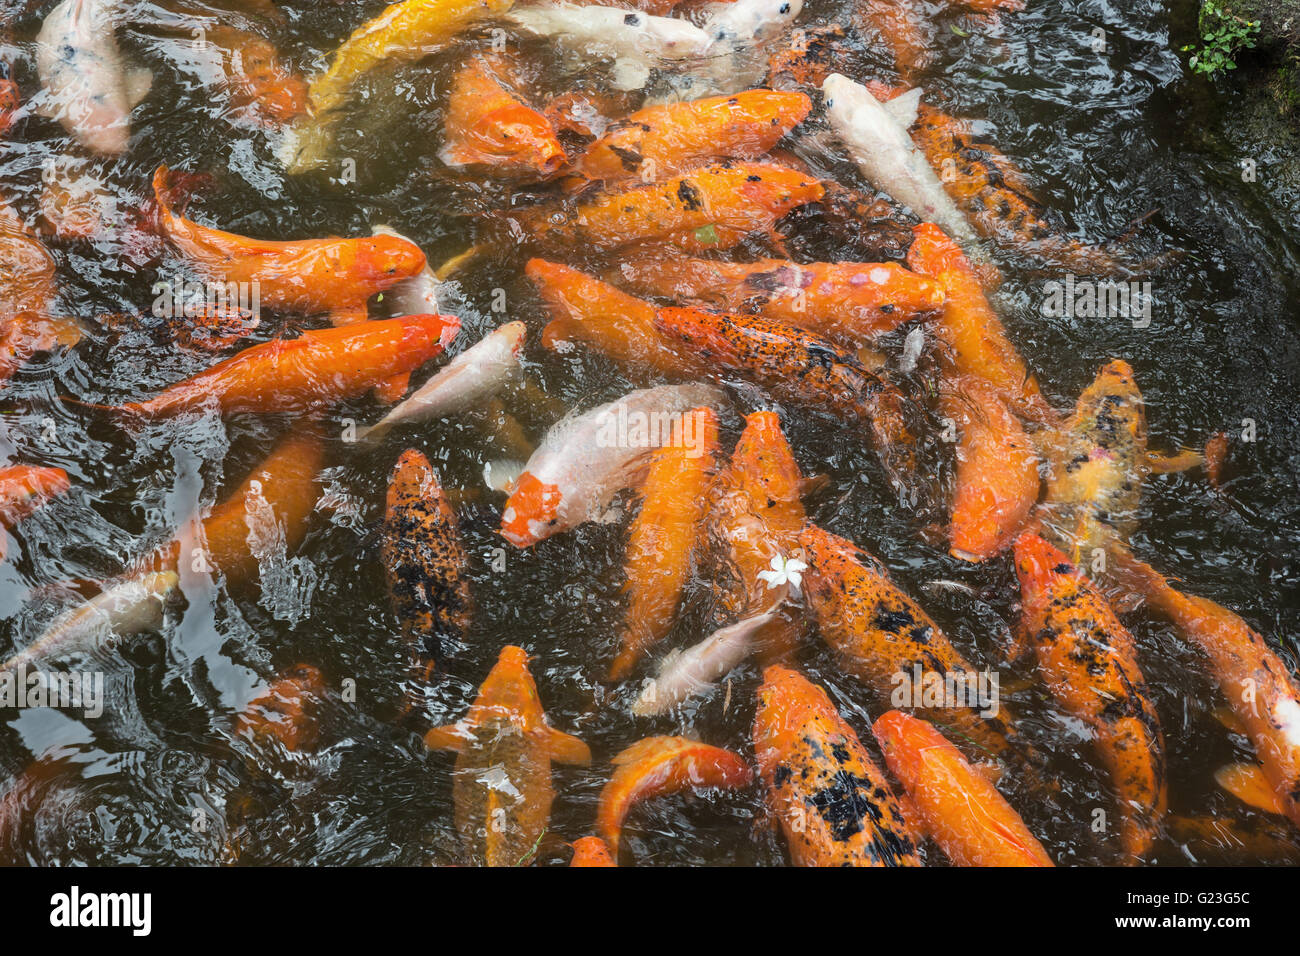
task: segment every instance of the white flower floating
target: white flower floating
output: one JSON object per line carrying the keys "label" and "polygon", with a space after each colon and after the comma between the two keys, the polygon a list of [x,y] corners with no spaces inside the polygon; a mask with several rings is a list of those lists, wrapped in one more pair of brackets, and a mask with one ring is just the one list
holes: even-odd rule
{"label": "white flower floating", "polygon": [[765,581],[769,590],[782,585],[788,585],[796,598],[800,595],[801,578],[802,574],[808,567],[805,562],[797,558],[786,559],[783,555],[777,554],[771,561],[771,570],[760,571],[757,576]]}

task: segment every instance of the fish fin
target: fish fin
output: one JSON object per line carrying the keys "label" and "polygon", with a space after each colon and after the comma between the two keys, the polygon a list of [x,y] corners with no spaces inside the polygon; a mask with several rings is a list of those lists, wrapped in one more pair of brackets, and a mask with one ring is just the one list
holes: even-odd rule
{"label": "fish fin", "polygon": [[375,386],[371,394],[377,402],[386,405],[391,405],[396,403],[404,397],[409,387],[410,381],[410,373],[404,373],[388,379]]}
{"label": "fish fin", "polygon": [[648,758],[664,751],[669,741],[662,737],[649,737],[640,740],[627,747],[611,760],[612,765],[618,767],[629,765]]}
{"label": "fish fin", "polygon": [[460,724],[454,724],[431,728],[424,734],[424,743],[429,750],[445,750],[459,753],[463,749],[466,739],[466,733]]}
{"label": "fish fin", "polygon": [[484,467],[484,481],[490,489],[508,494],[526,467],[525,463],[515,460],[494,460],[486,463]]}
{"label": "fish fin", "polygon": [[126,77],[126,91],[130,108],[134,109],[148,94],[153,84],[154,77],[150,70],[142,68],[128,70]]}
{"label": "fish fin", "polygon": [[889,100],[881,103],[886,112],[905,129],[908,129],[916,123],[920,100],[923,92],[920,87],[916,87]]}
{"label": "fish fin", "polygon": [[1213,717],[1225,728],[1233,733],[1245,736],[1249,736],[1247,729],[1236,713],[1226,706],[1221,705],[1213,708],[1211,712]]}
{"label": "fish fin", "polygon": [[461,253],[447,260],[433,272],[438,281],[445,281],[469,263],[490,249],[490,244],[482,243],[473,246]]}
{"label": "fish fin", "polygon": [[1003,774],[1003,768],[997,763],[990,761],[981,761],[972,764],[972,769],[989,783],[994,786],[998,784]]}
{"label": "fish fin", "polygon": [[556,763],[579,766],[588,766],[591,761],[591,753],[589,747],[577,737],[552,728],[547,727],[548,736],[547,745],[552,760]]}
{"label": "fish fin", "polygon": [[75,346],[84,337],[84,329],[81,324],[72,318],[54,317],[48,317],[43,320],[45,326],[45,330],[55,344],[69,348]]}
{"label": "fish fin", "polygon": [[1225,765],[1215,772],[1215,779],[1219,786],[1250,806],[1272,814],[1285,815],[1286,811],[1273,788],[1264,775],[1262,769],[1257,765],[1246,763]]}
{"label": "fish fin", "polygon": [[806,498],[818,495],[830,485],[830,476],[826,473],[820,473],[800,479],[799,492],[801,498]]}
{"label": "fish fin", "polygon": [[1147,452],[1147,463],[1152,472],[1158,474],[1165,474],[1185,471],[1203,465],[1205,460],[1201,453],[1193,450],[1184,449],[1176,454],[1167,456],[1156,452]]}

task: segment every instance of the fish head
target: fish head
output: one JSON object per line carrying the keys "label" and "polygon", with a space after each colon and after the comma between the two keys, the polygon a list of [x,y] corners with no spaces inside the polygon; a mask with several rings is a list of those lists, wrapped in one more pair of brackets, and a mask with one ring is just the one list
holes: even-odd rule
{"label": "fish head", "polygon": [[509,645],[502,648],[497,661],[481,686],[474,710],[488,712],[500,723],[509,723],[525,731],[543,726],[543,711],[537,686],[528,667],[528,655],[521,647]]}
{"label": "fish head", "polygon": [[543,482],[526,470],[514,485],[503,512],[501,533],[509,542],[518,547],[526,547],[536,543],[549,535],[555,527],[559,517],[559,508],[562,498],[561,490],[555,485]]}
{"label": "fish head", "polygon": [[801,478],[798,466],[782,430],[779,414],[772,411],[760,411],[746,415],[746,425],[734,449],[731,461],[732,476],[739,486],[750,490],[750,494],[757,498],[764,497],[770,501],[787,503],[799,501]]}
{"label": "fish head", "polygon": [[418,274],[427,264],[426,256],[420,248],[410,241],[400,237],[382,234],[355,240],[358,244],[355,262],[356,274],[360,282],[378,289],[383,289]]}
{"label": "fish head", "polygon": [[542,114],[520,103],[512,103],[486,113],[476,120],[475,134],[471,139],[480,140],[478,151],[483,155],[470,158],[467,162],[480,161],[490,158],[504,159],[510,166],[546,177],[553,175],[567,162],[567,157],[549,120]]}
{"label": "fish head", "polygon": [[1053,577],[1060,575],[1073,575],[1077,570],[1065,554],[1034,532],[1030,531],[1021,535],[1014,544],[1014,561],[1016,573],[1021,585],[1022,592],[1025,596],[1043,592]]}
{"label": "fish head", "polygon": [[401,323],[403,331],[402,352],[423,355],[424,361],[437,355],[454,340],[461,327],[459,318],[451,315],[431,314],[403,316],[390,321]]}
{"label": "fish head", "polygon": [[936,279],[945,272],[971,273],[972,268],[961,248],[938,225],[924,221],[913,228],[914,240],[907,254],[907,264],[912,271]]}
{"label": "fish head", "polygon": [[773,218],[779,218],[794,209],[809,203],[819,202],[824,197],[824,188],[818,179],[791,168],[771,163],[738,163],[733,167],[735,172],[744,175],[736,190],[741,198],[768,211]]}

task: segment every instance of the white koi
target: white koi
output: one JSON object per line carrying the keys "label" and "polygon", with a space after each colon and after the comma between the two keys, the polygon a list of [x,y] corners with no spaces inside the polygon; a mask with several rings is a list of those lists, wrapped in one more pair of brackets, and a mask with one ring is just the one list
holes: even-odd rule
{"label": "white koi", "polygon": [[700,383],[638,389],[614,401],[582,413],[568,415],[553,426],[528,462],[527,467],[513,485],[502,516],[502,536],[520,548],[607,514],[614,495],[633,485],[643,473],[654,450],[671,440],[672,424],[690,409],[705,406],[719,408],[725,396],[717,387]]}

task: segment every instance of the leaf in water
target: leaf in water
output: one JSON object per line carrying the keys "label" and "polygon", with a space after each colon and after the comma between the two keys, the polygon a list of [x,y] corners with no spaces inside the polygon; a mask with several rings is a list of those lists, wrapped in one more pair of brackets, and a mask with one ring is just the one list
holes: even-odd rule
{"label": "leaf in water", "polygon": [[965,38],[970,36],[969,32],[954,24],[950,26],[951,31],[957,36]]}
{"label": "leaf in water", "polygon": [[695,238],[700,242],[712,245],[717,244],[719,240],[714,224],[709,224],[704,226],[697,228],[694,233]]}

